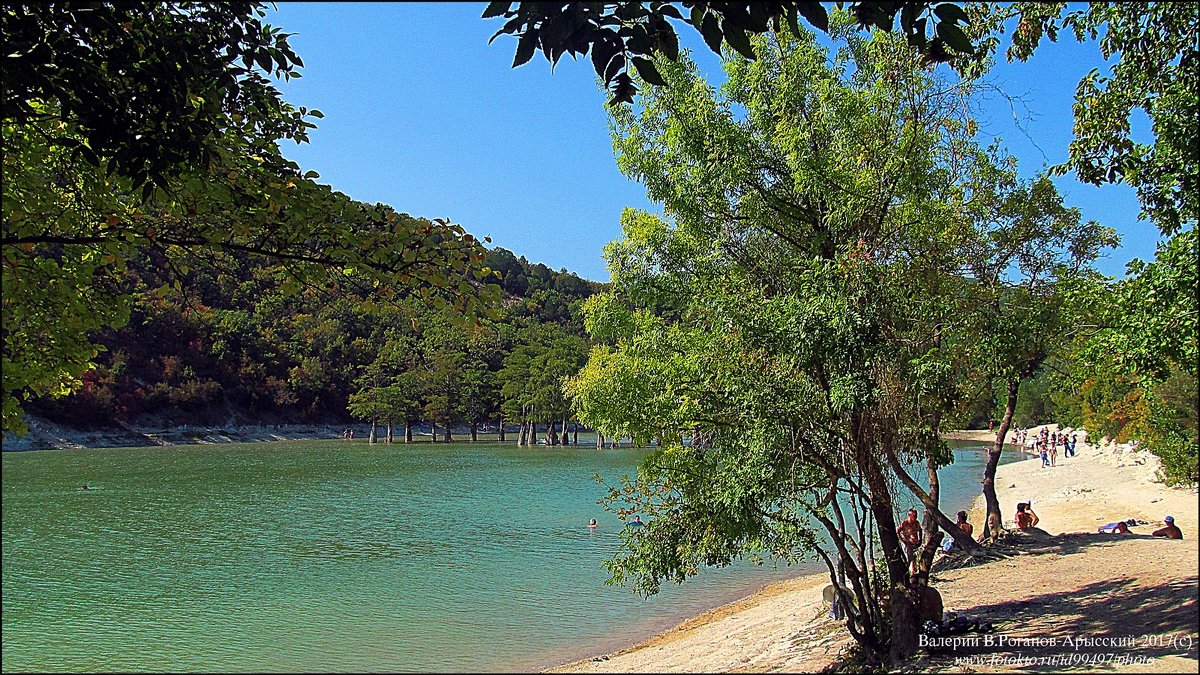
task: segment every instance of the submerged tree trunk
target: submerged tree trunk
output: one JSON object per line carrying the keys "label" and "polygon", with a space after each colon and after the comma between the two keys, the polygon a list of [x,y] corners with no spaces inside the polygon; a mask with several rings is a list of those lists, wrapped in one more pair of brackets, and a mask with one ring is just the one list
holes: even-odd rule
{"label": "submerged tree trunk", "polygon": [[412,425],[411,421],[406,420],[404,425],[405,427],[404,441],[406,444],[411,443],[413,440]]}
{"label": "submerged tree trunk", "polygon": [[453,441],[451,425],[448,421],[444,426],[443,440],[448,443]]}
{"label": "submerged tree trunk", "polygon": [[386,423],[386,438],[385,442],[389,444],[393,442],[393,424],[391,419],[388,419]]}
{"label": "submerged tree trunk", "polygon": [[474,443],[478,441],[477,435],[478,427],[478,422],[472,422],[470,426],[470,432],[471,442]]}
{"label": "submerged tree trunk", "polygon": [[437,431],[438,427],[436,421],[431,421],[431,442],[436,443],[437,441]]}
{"label": "submerged tree trunk", "polygon": [[556,446],[558,443],[558,438],[555,425],[555,421],[551,420],[548,424],[547,436],[546,437],[548,446]]}
{"label": "submerged tree trunk", "polygon": [[576,421],[573,425],[573,445],[578,446],[579,444],[579,423]]}
{"label": "submerged tree trunk", "polygon": [[595,432],[595,444],[597,449],[603,449],[605,440],[604,434],[597,429]]}
{"label": "submerged tree trunk", "polygon": [[1014,377],[1007,382],[1007,395],[1005,411],[992,448],[988,451],[988,460],[985,466],[982,482],[982,489],[985,500],[986,514],[983,532],[985,538],[993,538],[1000,533],[993,529],[1002,529],[1002,515],[995,487],[995,475],[1003,449],[1003,445],[1014,414],[1020,383],[1020,377]]}
{"label": "submerged tree trunk", "polygon": [[369,435],[369,444],[375,444],[377,441],[377,421],[374,419],[371,420]]}
{"label": "submerged tree trunk", "polygon": [[506,440],[504,424],[504,418],[502,412],[498,418],[498,441],[502,443]]}
{"label": "submerged tree trunk", "polygon": [[520,447],[526,445],[527,433],[527,427],[526,423],[523,419],[519,424],[518,430],[517,441],[517,445]]}
{"label": "submerged tree trunk", "polygon": [[527,439],[527,444],[531,446],[535,446],[538,444],[537,431],[537,423],[533,420],[529,420],[529,429]]}

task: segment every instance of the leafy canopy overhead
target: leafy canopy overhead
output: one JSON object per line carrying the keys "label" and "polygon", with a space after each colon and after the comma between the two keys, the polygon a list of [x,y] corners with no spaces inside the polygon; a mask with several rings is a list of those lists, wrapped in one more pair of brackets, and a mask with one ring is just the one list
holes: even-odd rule
{"label": "leafy canopy overhead", "polygon": [[[594,69],[612,95],[610,103],[630,103],[638,90],[631,75],[630,66],[649,84],[662,85],[664,81],[652,59],[659,52],[674,62],[679,56],[678,36],[670,19],[687,22],[702,35],[708,47],[720,55],[722,43],[751,60],[756,58],[749,36],[789,26],[798,34],[800,17],[819,30],[829,32],[829,16],[820,2],[638,2],[628,1],[597,3],[573,2],[489,2],[482,18],[502,17],[508,20],[492,39],[506,33],[519,37],[513,67],[527,63],[538,50],[554,65],[564,54],[583,55],[590,53]],[[955,3],[909,0],[898,2],[857,2],[847,3],[860,28],[890,30],[898,23],[909,44],[917,48],[929,62],[948,62],[954,54],[967,55],[975,51],[963,27],[968,20],[965,11]]]}

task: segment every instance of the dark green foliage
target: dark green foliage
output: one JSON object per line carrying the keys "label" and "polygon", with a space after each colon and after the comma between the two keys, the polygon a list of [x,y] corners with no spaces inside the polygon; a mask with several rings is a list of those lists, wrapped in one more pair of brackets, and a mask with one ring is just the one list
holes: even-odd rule
{"label": "dark green foliage", "polygon": [[46,114],[33,104],[37,101],[58,101],[60,120],[77,124],[78,136],[56,137],[57,144],[73,148],[97,168],[103,159],[110,172],[130,178],[135,189],[150,183],[163,187],[186,166],[208,165],[220,151],[217,142],[230,110],[242,113],[248,135],[305,140],[312,124],[304,120],[304,111],[287,110],[274,87],[263,75],[293,77],[302,62],[289,46],[286,34],[261,22],[266,11],[256,2],[203,3],[199,2],[160,3],[8,2],[0,15],[0,31],[5,41],[3,120],[28,124]]}
{"label": "dark green foliage", "polygon": [[[610,3],[554,2],[490,2],[482,14],[483,18],[503,17],[507,21],[491,39],[505,33],[519,37],[513,67],[525,64],[538,50],[554,65],[565,53],[574,57],[591,53],[592,66],[612,95],[610,103],[630,103],[638,90],[630,75],[630,64],[645,83],[662,86],[665,82],[652,58],[657,53],[673,61],[679,58],[678,38],[671,20],[688,23],[702,35],[709,48],[720,55],[723,43],[750,60],[756,58],[749,36],[789,27],[793,33],[799,34],[798,16],[820,31],[829,31],[829,17],[820,2],[620,2]],[[901,33],[931,62],[950,61],[952,53],[972,54],[975,48],[958,23],[967,24],[966,12],[953,3],[912,0],[900,2],[848,2],[861,29],[893,30],[898,20]]]}
{"label": "dark green foliage", "polygon": [[[158,297],[208,276],[193,273],[221,260],[257,258],[277,273],[279,295],[292,296],[309,287],[350,291],[374,301],[412,293],[434,310],[451,305],[461,314],[485,315],[497,302],[500,288],[483,280],[483,247],[458,224],[407,217],[382,204],[362,204],[313,181],[317,176],[283,157],[278,144],[285,139],[304,143],[316,113],[284,103],[270,77],[293,77],[300,62],[279,30],[261,23],[264,7],[258,3],[210,4],[186,3],[78,3],[7,5],[0,11],[0,41],[6,45],[3,109],[3,369],[3,428],[22,432],[21,407],[34,398],[64,395],[84,384],[79,377],[92,368],[102,347],[88,338],[100,329],[121,327],[129,320],[137,288],[126,284],[126,269],[134,264],[153,271]],[[303,367],[311,389],[323,387],[316,368]],[[211,397],[214,391],[207,383],[196,393]]]}
{"label": "dark green foliage", "polygon": [[[439,424],[494,421],[501,405],[502,368],[515,348],[533,354],[539,365],[528,377],[543,421],[566,411],[556,380],[577,370],[586,353],[581,322],[570,310],[602,285],[516,257],[500,247],[485,254],[496,270],[527,279],[526,293],[505,293],[506,310],[495,320],[464,322],[452,311],[430,309],[415,292],[398,289],[393,303],[378,303],[346,290],[311,286],[285,294],[287,276],[283,269],[246,255],[219,255],[210,266],[189,269],[182,291],[156,293],[169,274],[154,255],[134,260],[125,277],[126,291],[136,296],[127,326],[98,330],[92,337],[103,349],[75,392],[61,399],[46,397],[33,401],[30,410],[64,423],[94,427],[153,416],[169,423],[217,424],[233,420],[279,422],[348,422],[347,404],[360,419],[400,423],[435,418]],[[563,339],[577,340],[578,363],[558,373],[549,354]]]}

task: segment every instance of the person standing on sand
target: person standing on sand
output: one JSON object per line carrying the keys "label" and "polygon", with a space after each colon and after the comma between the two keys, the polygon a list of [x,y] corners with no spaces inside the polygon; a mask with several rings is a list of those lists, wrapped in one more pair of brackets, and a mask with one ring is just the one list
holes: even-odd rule
{"label": "person standing on sand", "polygon": [[908,560],[915,570],[916,563],[915,552],[917,547],[920,543],[922,534],[920,525],[917,519],[917,513],[916,509],[910,509],[905,519],[897,529],[897,534],[903,545]]}
{"label": "person standing on sand", "polygon": [[1044,468],[1049,466],[1048,452],[1045,441],[1040,441],[1039,444],[1040,453],[1040,457],[1042,462],[1041,466]]}
{"label": "person standing on sand", "polygon": [[1181,530],[1175,525],[1173,516],[1168,515],[1164,518],[1165,526],[1151,534],[1156,537],[1161,536],[1170,539],[1183,539]]}
{"label": "person standing on sand", "polygon": [[1056,466],[1056,460],[1058,452],[1057,448],[1057,444],[1052,444],[1050,447],[1049,453],[1050,467]]}

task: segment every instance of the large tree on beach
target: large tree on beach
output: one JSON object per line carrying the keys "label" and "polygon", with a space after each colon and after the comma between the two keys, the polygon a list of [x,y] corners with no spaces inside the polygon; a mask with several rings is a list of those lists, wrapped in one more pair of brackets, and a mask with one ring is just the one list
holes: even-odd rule
{"label": "large tree on beach", "polygon": [[137,255],[156,254],[175,285],[186,277],[188,266],[211,265],[224,254],[261,258],[275,263],[287,274],[285,293],[312,286],[337,292],[348,287],[375,297],[420,290],[421,297],[472,311],[495,299],[498,289],[481,283],[483,254],[479,244],[458,225],[406,217],[385,206],[357,203],[321,184],[279,153],[279,141],[305,142],[316,113],[284,103],[269,77],[297,77],[300,60],[290,49],[285,33],[261,22],[265,12],[259,3],[68,3],[8,3],[0,11],[0,31],[5,47],[3,107],[3,429],[22,431],[21,402],[34,397],[66,394],[76,386],[98,351],[91,332],[128,321],[131,294],[124,284],[126,261]]}
{"label": "large tree on beach", "polygon": [[585,303],[586,326],[600,345],[568,388],[580,419],[604,433],[662,442],[641,466],[636,480],[612,488],[613,507],[652,515],[652,524],[626,536],[626,546],[610,563],[614,577],[653,593],[663,579],[683,580],[703,564],[721,564],[743,554],[814,555],[823,559],[850,612],[851,635],[877,658],[898,659],[916,650],[918,596],[941,535],[932,527],[912,572],[896,533],[900,485],[920,500],[932,520],[969,551],[978,548],[939,509],[936,481],[927,489],[913,473],[923,467],[931,477],[953,457],[939,435],[941,420],[952,411],[967,358],[976,285],[969,262],[990,235],[971,212],[966,178],[996,159],[972,141],[971,84],[930,73],[903,41],[885,32],[865,40],[847,15],[835,15],[830,32],[848,45],[831,58],[810,34],[771,33],[753,39],[757,60],[727,59],[728,82],[718,98],[685,59],[655,63],[666,85],[645,91],[642,110],[614,109],[618,163],[626,174],[642,182],[668,218],[628,211],[622,220],[624,239],[606,249],[614,289]]}
{"label": "large tree on beach", "polygon": [[1021,181],[1014,161],[997,161],[976,163],[962,182],[968,198],[963,205],[980,232],[977,241],[967,249],[966,261],[972,310],[961,315],[968,328],[964,333],[971,371],[979,376],[965,378],[967,384],[981,381],[988,390],[994,382],[1003,388],[1003,405],[996,437],[983,473],[982,490],[986,507],[984,533],[993,536],[998,534],[991,525],[1003,523],[995,488],[995,474],[1016,410],[1021,384],[1037,375],[1049,357],[1064,355],[1077,336],[1095,328],[1077,298],[1102,284],[1102,277],[1090,265],[1105,247],[1116,244],[1116,233],[1094,221],[1083,222],[1078,209],[1067,207],[1053,183],[1045,175]]}

